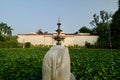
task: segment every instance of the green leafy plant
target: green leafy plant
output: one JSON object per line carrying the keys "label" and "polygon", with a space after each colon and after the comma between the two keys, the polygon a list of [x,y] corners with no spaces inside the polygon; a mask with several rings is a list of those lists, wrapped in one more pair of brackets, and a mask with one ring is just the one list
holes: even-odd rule
{"label": "green leafy plant", "polygon": [[[100,49],[93,49],[75,48],[69,48],[70,57],[71,63],[71,71],[75,76],[76,80],[119,80],[120,78],[120,50],[116,50]],[[50,48],[46,47],[43,47],[39,48],[23,48],[25,49],[20,48],[16,49],[17,48],[7,49],[0,49],[0,80],[41,80],[42,78],[42,66],[43,58],[48,50]]]}
{"label": "green leafy plant", "polygon": [[31,47],[31,43],[30,42],[26,42],[25,44],[25,48],[30,48]]}

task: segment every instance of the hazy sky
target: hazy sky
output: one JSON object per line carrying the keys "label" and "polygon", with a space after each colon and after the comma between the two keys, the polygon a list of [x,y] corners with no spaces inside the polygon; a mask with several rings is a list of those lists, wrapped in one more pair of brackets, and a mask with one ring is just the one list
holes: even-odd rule
{"label": "hazy sky", "polygon": [[48,31],[50,33],[54,32],[57,28],[57,24],[58,16],[59,18],[60,16],[62,25],[61,26],[62,30],[67,33],[73,33],[75,32],[83,26],[91,27],[89,23],[92,21],[94,12],[99,14],[100,11],[103,10],[114,13],[118,8],[118,0],[0,0],[0,22],[2,22],[6,23],[14,29],[13,33],[14,35],[19,34],[23,34],[32,32],[36,32],[38,29],[42,29],[44,33],[46,31]]}

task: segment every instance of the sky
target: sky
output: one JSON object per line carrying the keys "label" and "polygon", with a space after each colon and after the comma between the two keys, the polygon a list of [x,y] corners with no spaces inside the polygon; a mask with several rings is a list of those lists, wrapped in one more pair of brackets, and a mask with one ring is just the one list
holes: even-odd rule
{"label": "sky", "polygon": [[61,29],[66,33],[73,33],[79,30],[81,27],[86,26],[90,28],[92,28],[92,27],[89,23],[93,20],[93,16],[96,12],[98,15],[100,11],[103,10],[114,13],[118,8],[118,0],[0,0],[0,22],[2,22],[6,23],[14,29],[13,34],[13,35],[22,34],[26,34],[32,32],[36,32],[40,29],[42,29],[43,32],[54,33],[57,28],[58,17],[60,17],[60,18],[61,24],[62,22]]}

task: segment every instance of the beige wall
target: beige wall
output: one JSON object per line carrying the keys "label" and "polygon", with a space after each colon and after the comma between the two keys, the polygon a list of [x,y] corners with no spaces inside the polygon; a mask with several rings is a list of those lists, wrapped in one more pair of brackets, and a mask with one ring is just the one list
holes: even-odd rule
{"label": "beige wall", "polygon": [[64,41],[63,40],[63,45],[67,45],[66,46],[70,45],[74,45],[74,35],[66,35]]}
{"label": "beige wall", "polygon": [[76,44],[80,46],[85,46],[85,42],[87,42],[93,44],[97,41],[98,37],[99,36],[94,36],[91,35],[87,36],[75,36],[74,40],[74,44]]}
{"label": "beige wall", "polygon": [[35,45],[44,44],[44,36],[38,35],[18,35],[18,42],[23,43],[27,42],[31,42],[31,44]]}
{"label": "beige wall", "polygon": [[[31,34],[18,34],[18,42],[22,43],[29,42],[34,45],[41,45],[39,44],[48,45],[55,45],[56,43],[57,42],[53,39],[53,35],[47,34],[49,35],[45,35]],[[98,36],[90,35],[65,35],[65,39],[62,41],[62,45],[66,45],[66,46],[70,45],[74,45],[85,46],[85,43],[86,41],[92,44],[94,44],[97,40]]]}

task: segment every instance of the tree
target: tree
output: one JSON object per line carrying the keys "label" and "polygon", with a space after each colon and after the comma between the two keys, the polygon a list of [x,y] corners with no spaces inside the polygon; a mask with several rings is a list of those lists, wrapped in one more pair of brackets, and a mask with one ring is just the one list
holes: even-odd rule
{"label": "tree", "polygon": [[80,31],[78,32],[83,33],[91,33],[91,30],[85,26],[84,26],[78,30]]}
{"label": "tree", "polygon": [[42,31],[42,29],[40,29],[35,33],[40,34],[44,34]]}
{"label": "tree", "polygon": [[109,25],[111,20],[112,14],[107,12],[103,10],[99,12],[101,13],[99,15],[95,14],[94,13],[92,22],[89,23],[93,26],[95,27],[92,29],[92,34],[97,34],[99,37],[97,41],[97,45],[102,48],[108,48],[109,46],[110,41],[109,40]]}
{"label": "tree", "polygon": [[5,37],[5,35],[10,36],[12,35],[12,31],[13,29],[5,23],[1,22],[0,25],[0,35],[4,35]]}
{"label": "tree", "polygon": [[6,41],[5,40],[5,39],[1,34],[0,36],[0,42]]}
{"label": "tree", "polygon": [[12,34],[12,30],[14,30],[10,27],[12,26],[8,26],[6,32],[7,36],[11,36]]}
{"label": "tree", "polygon": [[6,25],[2,22],[1,24],[0,22],[0,35],[4,34],[3,33],[4,25]]}
{"label": "tree", "polygon": [[1,22],[0,25],[0,39],[1,37],[0,41],[4,41],[6,36],[7,36],[9,40],[11,35],[12,35],[12,31],[13,29],[5,23]]}
{"label": "tree", "polygon": [[84,33],[91,33],[91,29],[90,29],[85,26],[82,27],[77,31],[73,34]]}
{"label": "tree", "polygon": [[112,48],[120,48],[120,0],[119,1],[119,8],[115,13],[112,18],[113,18],[112,21],[112,22],[110,26],[111,36]]}

